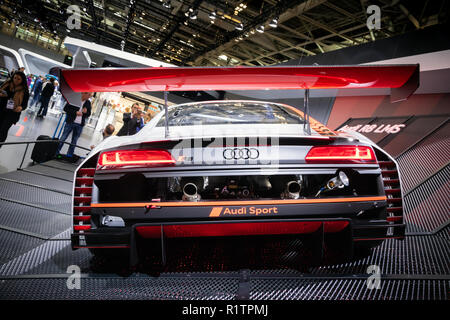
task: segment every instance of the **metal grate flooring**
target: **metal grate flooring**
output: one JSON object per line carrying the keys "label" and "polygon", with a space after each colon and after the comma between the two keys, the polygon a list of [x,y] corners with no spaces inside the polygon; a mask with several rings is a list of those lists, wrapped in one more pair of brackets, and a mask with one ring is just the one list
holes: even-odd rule
{"label": "metal grate flooring", "polygon": [[53,177],[56,179],[69,182],[73,181],[73,172],[72,172],[43,165],[34,165],[34,166],[24,169],[20,169],[28,173],[30,173],[44,176]]}
{"label": "metal grate flooring", "polygon": [[4,264],[9,261],[16,257],[25,253],[36,247],[45,241],[37,238],[32,238],[28,236],[14,232],[5,230],[0,230],[0,245],[1,251],[0,260],[0,264]]}
{"label": "metal grate flooring", "polygon": [[23,171],[13,171],[15,172],[10,172],[0,175],[0,181],[12,181],[10,180],[16,181],[16,184],[24,183],[34,185],[40,186],[44,188],[71,194],[72,182],[66,181],[45,176],[39,175],[34,174]]}

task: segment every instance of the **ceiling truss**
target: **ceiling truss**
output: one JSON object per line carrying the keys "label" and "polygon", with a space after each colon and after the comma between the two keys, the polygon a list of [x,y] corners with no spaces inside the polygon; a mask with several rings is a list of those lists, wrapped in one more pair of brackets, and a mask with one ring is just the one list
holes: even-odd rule
{"label": "ceiling truss", "polygon": [[[178,65],[218,65],[245,65],[249,66],[270,65],[382,39],[447,21],[448,0],[413,2],[402,0],[371,0],[369,4],[366,0],[231,0],[226,1],[204,0],[174,0],[170,1],[130,0],[0,0],[0,19],[62,38],[69,35],[119,49],[122,44],[125,51],[169,62]],[[68,16],[66,10],[69,5],[78,5],[81,9],[82,28],[78,30],[68,30],[66,23]],[[368,5],[377,5],[381,11],[381,30],[371,30],[367,27]],[[274,17],[279,19],[277,27],[268,26]],[[256,31],[260,26],[264,26],[264,33]],[[211,12],[216,13],[216,19],[211,19]],[[191,19],[190,14],[196,15],[197,19]]]}

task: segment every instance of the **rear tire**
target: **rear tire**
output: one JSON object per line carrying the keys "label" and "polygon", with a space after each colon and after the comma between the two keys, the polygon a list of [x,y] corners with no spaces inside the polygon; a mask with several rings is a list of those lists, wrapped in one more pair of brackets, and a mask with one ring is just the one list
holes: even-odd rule
{"label": "rear tire", "polygon": [[114,273],[118,274],[122,276],[127,276],[133,274],[133,269],[130,265],[130,249],[99,249],[97,248],[88,250],[94,255],[90,261],[90,268],[93,272],[100,273]]}
{"label": "rear tire", "polygon": [[358,259],[367,257],[371,255],[372,253],[372,249],[382,244],[384,240],[378,240],[374,241],[364,241],[356,242],[354,245],[354,258]]}
{"label": "rear tire", "polygon": [[106,248],[108,249],[94,248],[89,248],[89,251],[95,256],[103,258],[109,258],[113,259],[120,258],[124,258],[129,257],[130,251],[130,249],[121,249],[123,248],[118,249],[114,249]]}

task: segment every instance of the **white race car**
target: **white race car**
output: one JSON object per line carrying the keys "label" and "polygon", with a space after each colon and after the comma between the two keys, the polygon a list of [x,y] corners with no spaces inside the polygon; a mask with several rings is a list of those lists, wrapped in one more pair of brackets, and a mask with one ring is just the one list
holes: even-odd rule
{"label": "white race car", "polygon": [[[115,250],[131,251],[131,262],[136,263],[136,244],[138,238],[151,238],[163,242],[167,238],[278,237],[317,233],[323,239],[338,234],[344,235],[346,247],[353,248],[358,246],[373,247],[387,238],[403,239],[405,235],[401,182],[397,164],[393,158],[368,139],[352,132],[334,132],[309,116],[307,103],[304,112],[291,106],[263,101],[224,100],[189,103],[167,107],[134,136],[110,137],[99,144],[77,168],[74,181],[72,248],[89,248],[97,254],[107,254]],[[61,70],[62,94],[72,103],[76,104],[79,91],[223,90],[234,89],[305,89],[307,102],[309,89],[321,88],[386,87],[396,88],[392,95],[409,96],[417,87],[418,66],[400,66],[225,68],[180,68]]]}

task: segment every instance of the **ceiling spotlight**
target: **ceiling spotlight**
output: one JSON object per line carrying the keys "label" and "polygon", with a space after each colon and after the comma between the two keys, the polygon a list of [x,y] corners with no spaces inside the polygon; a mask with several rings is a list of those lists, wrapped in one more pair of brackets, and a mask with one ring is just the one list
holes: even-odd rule
{"label": "ceiling spotlight", "polygon": [[264,33],[264,26],[262,25],[258,27],[257,26],[256,31],[260,33]]}
{"label": "ceiling spotlight", "polygon": [[236,30],[241,31],[245,28],[244,27],[242,23],[238,24],[235,28]]}
{"label": "ceiling spotlight", "polygon": [[272,26],[270,27],[276,28],[278,23],[278,18],[274,18],[269,24],[269,26]]}
{"label": "ceiling spotlight", "polygon": [[193,20],[197,19],[197,15],[198,13],[197,11],[193,11],[189,14],[189,18]]}
{"label": "ceiling spotlight", "polygon": [[172,1],[164,1],[163,6],[164,7],[168,9],[170,9],[172,7],[171,2]]}
{"label": "ceiling spotlight", "polygon": [[209,18],[212,20],[215,20],[217,16],[217,14],[216,10],[214,11],[213,11],[209,14]]}
{"label": "ceiling spotlight", "polygon": [[189,7],[188,11],[185,12],[185,16],[188,17],[190,17],[191,14],[194,13],[194,9],[191,7]]}

